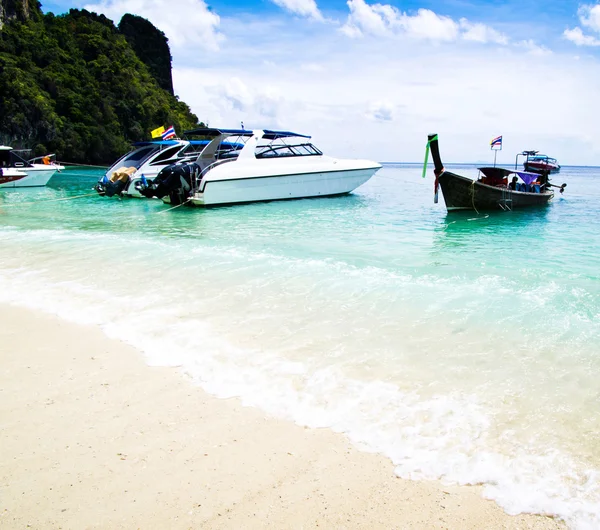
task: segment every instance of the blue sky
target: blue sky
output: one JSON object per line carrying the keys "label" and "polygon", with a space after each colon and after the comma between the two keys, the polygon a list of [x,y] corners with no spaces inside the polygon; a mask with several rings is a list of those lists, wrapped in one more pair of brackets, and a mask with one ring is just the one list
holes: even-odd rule
{"label": "blue sky", "polygon": [[562,164],[600,165],[600,147],[596,141],[600,112],[597,97],[600,91],[600,4],[565,1],[520,1],[494,2],[455,0],[441,2],[432,0],[394,2],[361,0],[218,0],[207,5],[204,0],[73,0],[41,3],[44,11],[59,14],[78,7],[105,14],[117,23],[126,11],[146,18],[167,34],[171,48],[175,91],[201,119],[214,126],[237,127],[242,120],[247,128],[285,128],[312,135],[316,144],[329,154],[387,161],[417,161],[422,159],[427,132],[439,132],[443,158],[449,162],[494,160],[488,144],[492,137],[504,135],[504,150],[497,155],[500,162],[510,163],[519,150],[536,149],[558,158]]}

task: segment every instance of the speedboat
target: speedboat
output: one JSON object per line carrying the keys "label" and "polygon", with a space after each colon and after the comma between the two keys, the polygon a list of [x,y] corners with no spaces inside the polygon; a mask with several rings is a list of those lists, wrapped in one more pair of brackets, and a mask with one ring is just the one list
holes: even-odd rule
{"label": "speedboat", "polygon": [[14,168],[0,167],[0,188],[9,187],[16,187],[14,184],[18,181],[27,178],[27,174],[23,171],[18,170]]}
{"label": "speedboat", "polygon": [[517,156],[525,156],[526,158],[523,164],[524,170],[528,172],[539,173],[547,172],[548,173],[557,173],[560,171],[561,167],[555,158],[548,157],[547,155],[541,154],[537,151],[524,151]]}
{"label": "speedboat", "polygon": [[0,188],[33,187],[38,187],[45,186],[54,174],[59,171],[65,167],[55,162],[55,154],[47,155],[28,160],[18,155],[12,147],[2,145],[0,148]]}
{"label": "speedboat", "polygon": [[[136,197],[143,197],[138,190],[140,184],[146,185],[152,183],[153,179],[166,167],[173,164],[186,162],[195,160],[202,151],[208,145],[209,140],[170,139],[172,140],[152,140],[133,143],[130,151],[115,162],[99,180],[95,188],[100,195],[110,197],[114,195]],[[230,144],[225,144],[220,149],[225,150],[235,150],[238,146]],[[187,137],[188,131],[183,135]]]}
{"label": "speedboat", "polygon": [[137,190],[136,184],[141,181],[151,182],[165,166],[181,161],[197,159],[199,151],[207,145],[207,141],[194,142],[178,139],[172,140],[154,140],[137,142],[132,144],[132,149],[115,162],[99,180],[95,188],[98,193],[103,196],[123,195],[137,197],[143,197]]}
{"label": "speedboat", "polygon": [[[151,185],[138,187],[140,193],[148,197],[158,197],[169,203],[208,206],[301,198],[335,196],[349,193],[369,180],[382,166],[374,161],[335,158],[325,155],[309,141],[309,136],[286,131],[202,128],[189,132],[212,139],[200,154],[195,161],[168,166],[156,177]],[[230,152],[219,150],[222,143],[236,137],[235,144],[244,144],[241,149]]]}

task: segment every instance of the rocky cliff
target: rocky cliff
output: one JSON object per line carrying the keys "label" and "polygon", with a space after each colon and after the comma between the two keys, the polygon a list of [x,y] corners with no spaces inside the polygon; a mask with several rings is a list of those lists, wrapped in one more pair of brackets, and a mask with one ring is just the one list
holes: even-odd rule
{"label": "rocky cliff", "polygon": [[104,15],[73,9],[63,15],[41,14],[38,1],[0,0],[3,11],[3,26],[0,32],[0,143],[33,150],[35,155],[54,151],[62,161],[95,164],[108,164],[126,152],[131,142],[148,139],[152,130],[160,126],[174,126],[177,133],[198,127],[198,120],[187,105],[174,96],[170,70],[171,58],[166,37],[146,20],[128,14],[122,19],[122,30]]}
{"label": "rocky cliff", "polygon": [[36,0],[0,0],[0,30],[6,22],[13,20],[25,21],[34,18],[41,16],[41,10],[40,3]]}
{"label": "rocky cliff", "polygon": [[161,88],[167,90],[170,94],[174,95],[172,79],[172,60],[168,44],[168,40],[162,31],[158,30],[154,25],[147,20],[141,17],[129,14],[125,14],[122,18],[118,27],[119,31],[123,34],[138,57],[148,68],[150,72],[156,80]]}

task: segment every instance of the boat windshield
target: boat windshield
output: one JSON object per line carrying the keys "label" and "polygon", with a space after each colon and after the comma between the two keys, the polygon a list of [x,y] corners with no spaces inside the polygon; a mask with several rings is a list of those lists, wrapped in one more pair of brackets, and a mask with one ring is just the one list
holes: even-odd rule
{"label": "boat windshield", "polygon": [[259,144],[256,149],[256,159],[267,158],[290,157],[307,156],[321,156],[323,153],[312,144],[307,142],[295,143],[288,143],[281,138],[265,144]]}
{"label": "boat windshield", "polygon": [[110,169],[111,172],[124,167],[134,167],[138,169],[152,156],[161,150],[161,145],[148,145],[133,150],[121,157]]}
{"label": "boat windshield", "polygon": [[0,149],[0,167],[13,167],[17,168],[30,167],[32,164],[14,152],[14,150],[4,149]]}
{"label": "boat windshield", "polygon": [[549,157],[545,155],[532,155],[534,156],[529,156],[529,161],[540,161],[552,163],[556,163],[556,159],[554,158]]}
{"label": "boat windshield", "polygon": [[181,149],[181,145],[177,145],[166,149],[163,149],[161,153],[155,156],[152,160],[150,164],[151,166],[162,165],[167,165],[176,161],[178,154]]}
{"label": "boat windshield", "polygon": [[197,157],[204,149],[209,142],[209,140],[191,140],[185,147],[180,154],[180,156],[185,157]]}

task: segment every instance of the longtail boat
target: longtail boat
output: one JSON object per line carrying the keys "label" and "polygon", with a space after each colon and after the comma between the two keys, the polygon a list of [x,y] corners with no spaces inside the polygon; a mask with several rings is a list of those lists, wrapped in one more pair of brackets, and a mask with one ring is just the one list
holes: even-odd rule
{"label": "longtail boat", "polygon": [[427,146],[430,151],[434,162],[435,186],[434,203],[438,201],[438,188],[441,187],[446,205],[448,211],[465,210],[509,210],[545,205],[549,203],[554,196],[553,188],[559,188],[561,194],[564,190],[566,183],[559,186],[550,183],[548,177],[548,171],[541,174],[513,170],[497,167],[479,167],[479,176],[477,180],[453,173],[445,169],[440,157],[437,133],[428,136]]}

